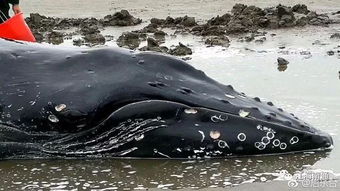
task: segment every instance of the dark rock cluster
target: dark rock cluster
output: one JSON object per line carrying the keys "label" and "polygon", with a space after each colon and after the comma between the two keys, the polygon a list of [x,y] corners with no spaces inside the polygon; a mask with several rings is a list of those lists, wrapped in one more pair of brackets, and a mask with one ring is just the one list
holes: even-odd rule
{"label": "dark rock cluster", "polygon": [[[250,42],[263,43],[266,39],[265,35],[258,32],[258,29],[272,29],[294,27],[299,27],[309,25],[327,26],[329,24],[334,23],[327,14],[319,14],[309,10],[307,6],[303,4],[297,4],[292,7],[280,5],[263,9],[255,6],[249,6],[242,4],[235,4],[231,11],[221,16],[217,16],[209,20],[203,24],[198,24],[194,17],[187,16],[174,18],[169,16],[165,19],[153,18],[150,20],[150,24],[139,30],[124,33],[118,38],[117,42],[118,46],[133,49],[138,49],[142,41],[147,41],[147,45],[139,50],[150,51],[154,51],[176,55],[188,55],[192,54],[191,49],[181,43],[177,47],[170,49],[159,45],[164,42],[167,35],[162,29],[167,28],[171,28],[180,33],[189,33],[204,37],[204,41],[207,46],[221,46],[228,47],[230,42],[227,35],[233,35],[248,34],[238,39],[241,41]],[[89,46],[96,45],[105,44],[106,40],[100,31],[106,27],[111,26],[132,26],[140,24],[142,20],[133,16],[127,10],[122,10],[111,15],[108,15],[101,19],[91,18],[62,18],[48,17],[37,14],[31,14],[26,20],[33,32],[36,38],[40,42],[45,41],[49,43],[58,44],[63,43],[64,37],[75,35],[81,35],[82,37],[74,40],[74,45],[80,46],[85,44]],[[59,31],[76,27],[76,32],[71,34],[64,33]],[[340,39],[339,34],[335,34],[330,38],[335,39]]]}
{"label": "dark rock cluster", "polygon": [[79,33],[83,35],[83,39],[79,39],[74,42],[75,45],[80,45],[86,43],[89,45],[105,44],[105,37],[101,35],[100,31],[103,27],[112,26],[131,26],[140,24],[143,20],[136,18],[129,14],[129,12],[125,10],[121,10],[120,12],[117,12],[112,15],[106,15],[103,19],[89,18],[64,18],[48,17],[35,13],[26,18],[26,21],[36,38],[38,42],[46,41],[46,42],[55,44],[59,44],[63,42],[63,37],[67,35],[56,31],[63,30],[73,28],[77,28]]}
{"label": "dark rock cluster", "polygon": [[205,24],[194,27],[191,31],[193,34],[205,36],[210,35],[216,36],[217,35],[223,35],[238,34],[252,32],[256,31],[261,28],[269,29],[273,29],[290,27],[310,25],[318,25],[323,26],[327,25],[331,23],[331,21],[327,15],[323,14],[318,14],[309,10],[306,5],[299,4],[292,7],[281,5],[274,7],[262,9],[258,7],[254,6],[249,6],[242,4],[236,4],[232,9],[230,15],[229,13],[223,14],[225,15],[215,17],[211,19]]}

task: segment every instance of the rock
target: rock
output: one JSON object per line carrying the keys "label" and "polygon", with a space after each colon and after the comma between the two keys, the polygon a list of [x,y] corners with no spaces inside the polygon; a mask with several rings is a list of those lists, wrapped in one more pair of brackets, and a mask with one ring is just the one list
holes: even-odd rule
{"label": "rock", "polygon": [[340,33],[335,33],[331,35],[330,38],[331,39],[335,39],[339,40],[340,38]]}
{"label": "rock", "polygon": [[186,27],[192,27],[197,25],[197,24],[194,17],[190,17],[187,16],[183,17],[180,23],[182,25]]}
{"label": "rock", "polygon": [[232,9],[231,12],[233,15],[238,15],[242,13],[242,12],[247,6],[243,4],[235,4]]}
{"label": "rock", "polygon": [[55,31],[51,31],[51,32],[46,33],[46,38],[48,43],[52,43],[52,44],[56,45],[60,44],[64,42],[63,37],[63,33]]}
{"label": "rock", "polygon": [[260,38],[255,40],[255,43],[261,44],[265,42],[267,40],[266,37],[262,37]]}
{"label": "rock", "polygon": [[144,33],[154,33],[158,31],[157,27],[159,26],[153,23],[152,23],[148,25],[142,29],[137,32]]}
{"label": "rock", "polygon": [[157,36],[164,37],[168,34],[163,31],[157,30],[159,31],[154,32],[154,36]]}
{"label": "rock", "polygon": [[153,51],[157,52],[166,53],[168,52],[168,48],[164,46],[159,46],[158,42],[155,39],[151,38],[147,38],[147,46],[143,47],[140,49],[138,50],[145,51]]}
{"label": "rock", "polygon": [[78,38],[73,40],[73,45],[76,46],[80,46],[86,43],[85,42],[82,38]]}
{"label": "rock", "polygon": [[278,65],[288,65],[289,63],[287,60],[281,57],[280,57],[277,59]]}
{"label": "rock", "polygon": [[139,39],[140,35],[139,33],[131,32],[125,32],[118,38],[117,43],[118,46],[127,48],[131,49],[135,49],[138,48],[141,42],[140,37]]}
{"label": "rock", "polygon": [[245,26],[244,26],[240,20],[235,20],[230,22],[229,21],[228,27],[227,25],[226,32],[224,33],[229,34],[237,34],[249,32],[249,28]]}
{"label": "rock", "polygon": [[192,50],[186,46],[181,43],[179,43],[179,45],[175,47],[176,48],[170,50],[169,53],[172,55],[181,56],[190,55],[192,54]]}
{"label": "rock", "polygon": [[147,38],[147,46],[150,47],[159,47],[159,45],[157,41],[155,39],[151,38]]}
{"label": "rock", "polygon": [[246,42],[250,42],[254,40],[255,39],[255,35],[256,34],[252,33],[251,34],[244,37],[244,39]]}
{"label": "rock", "polygon": [[80,29],[81,34],[85,35],[87,34],[91,34],[100,33],[98,26],[94,25],[82,25],[81,24]]}
{"label": "rock", "polygon": [[289,65],[278,65],[278,71],[283,72],[287,70],[288,66]]}
{"label": "rock", "polygon": [[279,23],[279,27],[291,27],[295,26],[295,19],[294,15],[283,15],[280,20]]}
{"label": "rock", "polygon": [[309,21],[307,17],[300,17],[300,18],[296,20],[295,25],[298,26],[306,26],[307,25]]}
{"label": "rock", "polygon": [[205,25],[203,29],[200,33],[200,35],[205,36],[218,36],[225,35],[226,33],[226,27],[215,26],[211,26]]}
{"label": "rock", "polygon": [[86,43],[90,43],[90,45],[101,45],[105,44],[106,41],[104,36],[102,34],[98,33],[93,33],[91,34],[87,34],[84,36],[84,40]]}
{"label": "rock", "polygon": [[307,15],[307,17],[309,20],[308,24],[312,25],[321,26],[326,26],[331,23],[331,21],[327,15],[325,14],[318,14],[315,12],[309,12]]}
{"label": "rock", "polygon": [[38,31],[39,30],[33,29],[32,28],[32,32],[37,42],[41,43],[42,41],[43,43],[44,38],[43,34]]}
{"label": "rock", "polygon": [[327,53],[330,57],[331,56],[335,55],[335,52],[333,51],[327,51]]}
{"label": "rock", "polygon": [[160,25],[164,25],[165,21],[164,19],[153,18],[150,20],[151,24]]}
{"label": "rock", "polygon": [[300,14],[305,14],[305,15],[309,13],[310,12],[305,4],[297,4],[292,7],[292,11]]}
{"label": "rock", "polygon": [[154,33],[154,36],[158,41],[165,42],[165,37],[167,34],[163,31],[159,31],[161,30],[157,31]]}
{"label": "rock", "polygon": [[228,47],[230,42],[230,41],[227,36],[221,35],[223,36],[216,36],[210,37],[206,39],[205,44],[207,44],[209,46],[221,46]]}
{"label": "rock", "polygon": [[210,25],[228,25],[228,23],[229,23],[231,19],[231,16],[228,12],[227,14],[223,14],[225,15],[215,17],[209,20],[208,20],[207,24]]}
{"label": "rock", "polygon": [[293,14],[291,9],[289,7],[281,5],[279,5],[275,8],[277,8],[277,16],[280,18],[285,15],[291,15]]}
{"label": "rock", "polygon": [[120,12],[116,12],[116,13],[112,15],[108,15],[104,17],[105,18],[101,20],[101,23],[105,26],[132,26],[140,24],[142,21],[141,19],[133,17],[127,10],[121,10]]}

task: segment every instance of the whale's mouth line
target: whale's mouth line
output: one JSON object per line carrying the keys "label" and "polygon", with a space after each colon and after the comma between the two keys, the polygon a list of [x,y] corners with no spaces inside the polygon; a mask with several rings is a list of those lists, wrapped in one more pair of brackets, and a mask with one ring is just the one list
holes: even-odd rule
{"label": "whale's mouth line", "polygon": [[139,101],[131,102],[120,107],[114,111],[98,124],[99,125],[103,123],[113,115],[126,108],[134,105],[146,103],[151,102],[161,102],[173,104],[182,105],[181,106],[193,109],[202,110],[202,109],[207,111],[220,113],[222,114],[226,114],[239,119],[244,121],[244,119],[257,121],[257,122],[265,124],[271,124],[279,126],[285,128],[289,128],[287,129],[295,131],[298,133],[302,133],[312,135],[316,135],[317,133],[318,132],[313,132],[305,131],[279,123],[267,121],[250,116],[244,117],[242,117],[233,113],[228,112],[219,110],[220,109],[216,109],[209,107],[204,107],[197,105],[192,105],[188,103],[185,103],[173,101],[162,99],[150,99],[148,100],[143,100]]}

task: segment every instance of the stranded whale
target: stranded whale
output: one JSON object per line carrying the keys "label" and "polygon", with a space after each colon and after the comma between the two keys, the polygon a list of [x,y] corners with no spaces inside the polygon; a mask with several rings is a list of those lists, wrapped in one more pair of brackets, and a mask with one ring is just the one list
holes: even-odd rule
{"label": "stranded whale", "polygon": [[132,157],[155,158],[197,158],[226,157],[248,155],[273,154],[331,148],[333,143],[330,136],[268,102],[264,102],[257,98],[252,98],[234,90],[232,86],[220,84],[181,60],[168,56],[152,53],[141,53],[115,48],[86,49],[76,48],[66,48],[30,43],[24,43],[0,39],[0,158],[61,157]]}

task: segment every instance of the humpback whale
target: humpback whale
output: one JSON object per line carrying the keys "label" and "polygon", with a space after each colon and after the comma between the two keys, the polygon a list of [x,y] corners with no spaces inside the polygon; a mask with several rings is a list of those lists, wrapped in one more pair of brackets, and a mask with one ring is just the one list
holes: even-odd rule
{"label": "humpback whale", "polygon": [[96,158],[109,157],[136,158],[214,158],[299,152],[309,150],[327,150],[332,148],[333,142],[330,135],[317,129],[293,115],[276,106],[271,102],[265,102],[257,97],[253,98],[237,91],[230,85],[224,85],[208,77],[205,73],[174,57],[150,52],[136,52],[118,48],[70,48],[0,39],[0,158],[40,158],[91,157]]}

